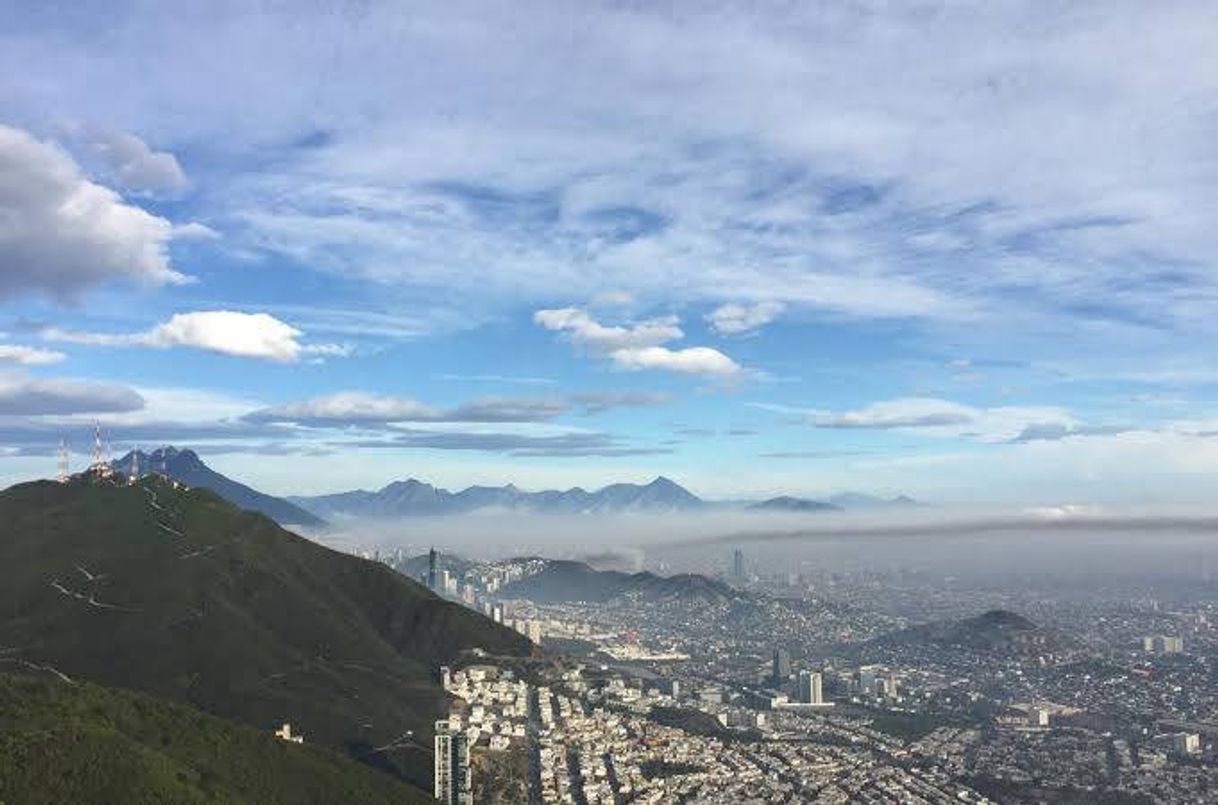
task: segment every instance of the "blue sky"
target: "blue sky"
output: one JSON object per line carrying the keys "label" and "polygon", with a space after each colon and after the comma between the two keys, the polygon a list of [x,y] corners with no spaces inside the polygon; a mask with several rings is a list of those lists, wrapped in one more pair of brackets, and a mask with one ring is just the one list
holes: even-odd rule
{"label": "blue sky", "polygon": [[101,420],[118,449],[167,443],[194,446],[215,466],[272,492],[325,492],[414,476],[451,486],[512,481],[533,488],[671,476],[709,497],[860,490],[966,503],[1200,503],[1218,495],[1218,57],[1213,3],[920,3],[530,4],[331,3],[251,10],[243,4],[82,4],[68,12],[0,2],[0,480],[51,474],[60,437],[84,453],[89,422]]}

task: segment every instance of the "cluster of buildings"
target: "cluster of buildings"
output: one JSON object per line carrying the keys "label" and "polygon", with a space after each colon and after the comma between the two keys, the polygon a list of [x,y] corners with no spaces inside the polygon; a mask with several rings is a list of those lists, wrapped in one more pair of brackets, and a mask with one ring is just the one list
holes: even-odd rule
{"label": "cluster of buildings", "polygon": [[[507,669],[467,668],[449,675],[446,684],[456,700],[447,729],[465,741],[471,753],[527,753],[531,794],[543,802],[732,802],[761,800],[815,802],[896,801],[906,802],[995,801],[1057,792],[1083,800],[1113,796],[1152,801],[1208,801],[1218,792],[1218,660],[1217,604],[1181,597],[1171,602],[1076,590],[1048,600],[1043,590],[992,590],[930,583],[916,573],[745,572],[743,556],[733,555],[727,574],[744,596],[732,601],[624,599],[592,604],[505,600],[503,587],[545,566],[539,559],[434,569],[434,588],[533,638],[567,638],[588,650],[548,678],[523,680]],[[926,641],[888,642],[883,637],[917,623],[972,616],[1005,606],[1073,637],[1073,647],[1006,652]]]}
{"label": "cluster of buildings", "polygon": [[[544,803],[621,803],[788,801],[834,803],[888,801],[915,803],[982,802],[985,798],[930,761],[911,764],[899,742],[868,727],[866,719],[781,712],[767,714],[690,693],[664,679],[642,679],[606,668],[575,666],[558,670],[536,687],[526,685],[530,728],[525,734],[531,768],[538,770],[531,792]],[[486,670],[450,682],[461,700],[455,708],[464,712],[473,701],[490,701],[503,697],[505,678]],[[508,676],[508,685],[523,684]]]}
{"label": "cluster of buildings", "polygon": [[[1041,786],[1092,795],[1120,791],[1163,801],[1204,801],[1218,786],[1211,778],[1218,732],[1218,692],[1209,682],[1218,671],[1213,612],[1080,596],[1064,605],[1039,607],[1031,593],[1010,596],[1039,620],[1056,619],[1076,641],[1065,648],[1052,643],[1015,652],[923,641],[889,643],[879,638],[913,624],[876,590],[916,612],[916,620],[972,616],[1009,602],[985,590],[930,588],[917,575],[840,575],[824,580],[849,606],[796,586],[806,577],[769,579],[753,571],[745,581],[747,600],[724,604],[702,600],[614,601],[603,604],[513,603],[514,608],[546,623],[547,634],[577,637],[597,650],[585,656],[588,666],[639,674],[643,683],[589,685],[602,693],[554,692],[566,717],[562,749],[553,744],[548,752],[557,779],[575,791],[569,770],[585,758],[578,784],[631,785],[632,795],[660,786],[668,795],[713,802],[722,769],[712,764],[704,771],[666,769],[663,785],[647,778],[653,755],[693,766],[695,756],[746,757],[763,767],[767,762],[750,742],[698,734],[649,718],[642,710],[669,707],[698,711],[727,731],[763,735],[766,752],[780,755],[782,768],[815,769],[807,754],[830,751],[826,741],[872,749],[848,797],[866,801],[873,777],[903,780],[911,756],[935,778],[999,801]],[[816,801],[820,777],[811,776],[786,792],[794,801]]]}

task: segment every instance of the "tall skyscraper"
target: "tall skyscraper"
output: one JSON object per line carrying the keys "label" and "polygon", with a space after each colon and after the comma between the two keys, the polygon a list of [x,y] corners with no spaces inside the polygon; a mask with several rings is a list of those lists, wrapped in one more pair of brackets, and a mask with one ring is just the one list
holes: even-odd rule
{"label": "tall skyscraper", "polygon": [[427,584],[428,588],[434,592],[438,590],[437,567],[437,552],[433,546],[429,553],[429,559],[428,580]]}
{"label": "tall skyscraper", "polygon": [[734,583],[738,585],[743,584],[745,580],[744,561],[743,550],[737,547],[734,552],[733,559],[732,578]]}
{"label": "tall skyscraper", "polygon": [[435,722],[434,757],[434,796],[437,801],[446,805],[473,805],[473,792],[469,742],[465,733],[458,729],[453,728],[447,719]]}
{"label": "tall skyscraper", "polygon": [[772,666],[772,679],[775,685],[780,684],[790,677],[792,670],[790,654],[785,649],[779,648],[774,650]]}
{"label": "tall skyscraper", "polygon": [[804,670],[799,673],[798,688],[798,702],[806,704],[823,704],[823,679],[821,673]]}

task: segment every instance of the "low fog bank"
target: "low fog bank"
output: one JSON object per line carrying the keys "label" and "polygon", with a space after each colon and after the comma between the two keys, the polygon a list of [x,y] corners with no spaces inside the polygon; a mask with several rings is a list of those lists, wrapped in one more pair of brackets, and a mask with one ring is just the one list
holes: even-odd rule
{"label": "low fog bank", "polygon": [[757,568],[770,572],[905,571],[976,576],[1044,575],[1047,579],[1102,575],[1207,577],[1218,572],[1218,516],[1206,511],[1064,507],[1010,511],[915,509],[870,512],[776,513],[725,511],[694,513],[555,516],[502,512],[390,521],[347,521],[313,537],[342,551],[420,554],[435,546],[439,551],[488,560],[532,555],[583,560],[601,568],[722,574],[738,547]]}

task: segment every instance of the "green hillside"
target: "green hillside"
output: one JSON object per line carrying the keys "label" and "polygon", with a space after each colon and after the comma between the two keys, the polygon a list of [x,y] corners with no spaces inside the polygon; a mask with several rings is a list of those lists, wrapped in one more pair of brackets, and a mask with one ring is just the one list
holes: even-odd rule
{"label": "green hillside", "polygon": [[177,489],[162,479],[149,477],[138,486],[119,486],[78,478],[65,485],[40,481],[0,491],[0,660],[33,662],[104,685],[130,688],[189,703],[209,713],[268,730],[288,720],[313,742],[337,748],[429,788],[431,724],[447,707],[434,678],[435,667],[474,647],[498,654],[526,654],[529,642],[480,615],[442,600],[383,565],[340,554],[284,531],[268,518],[239,510],[205,489]]}
{"label": "green hillside", "polygon": [[24,805],[111,805],[146,805],[208,803],[263,805],[323,805],[340,802],[401,804],[432,801],[416,789],[368,767],[317,747],[285,743],[270,734],[211,717],[191,708],[144,695],[81,683],[70,684],[56,679],[0,674],[0,802]]}

